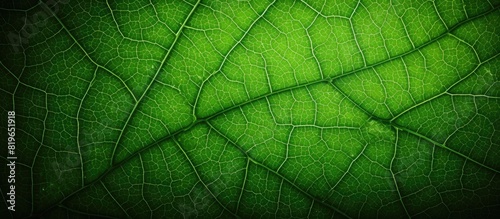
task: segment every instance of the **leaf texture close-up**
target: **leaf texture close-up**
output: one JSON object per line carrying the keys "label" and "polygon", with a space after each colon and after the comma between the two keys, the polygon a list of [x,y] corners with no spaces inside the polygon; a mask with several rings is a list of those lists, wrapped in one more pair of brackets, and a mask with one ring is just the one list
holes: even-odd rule
{"label": "leaf texture close-up", "polygon": [[38,1],[3,1],[0,5],[0,27],[1,167],[2,218],[410,218],[499,218],[500,211],[500,0],[338,0],[226,0],[94,0],[90,1],[42,0]]}

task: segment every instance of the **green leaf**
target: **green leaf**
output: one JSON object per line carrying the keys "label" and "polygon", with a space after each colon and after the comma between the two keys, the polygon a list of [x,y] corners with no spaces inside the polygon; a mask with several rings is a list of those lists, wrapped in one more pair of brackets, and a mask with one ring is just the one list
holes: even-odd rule
{"label": "green leaf", "polygon": [[173,1],[68,1],[43,0],[39,2],[17,1],[1,2],[0,79],[2,142],[8,139],[7,111],[15,111],[16,168],[15,173],[15,212],[9,210],[8,149],[2,148],[1,190],[4,200],[0,212],[8,218],[40,217],[55,218],[105,217],[110,218],[313,218],[498,217],[500,213],[500,39],[500,1],[481,1],[382,1]]}

